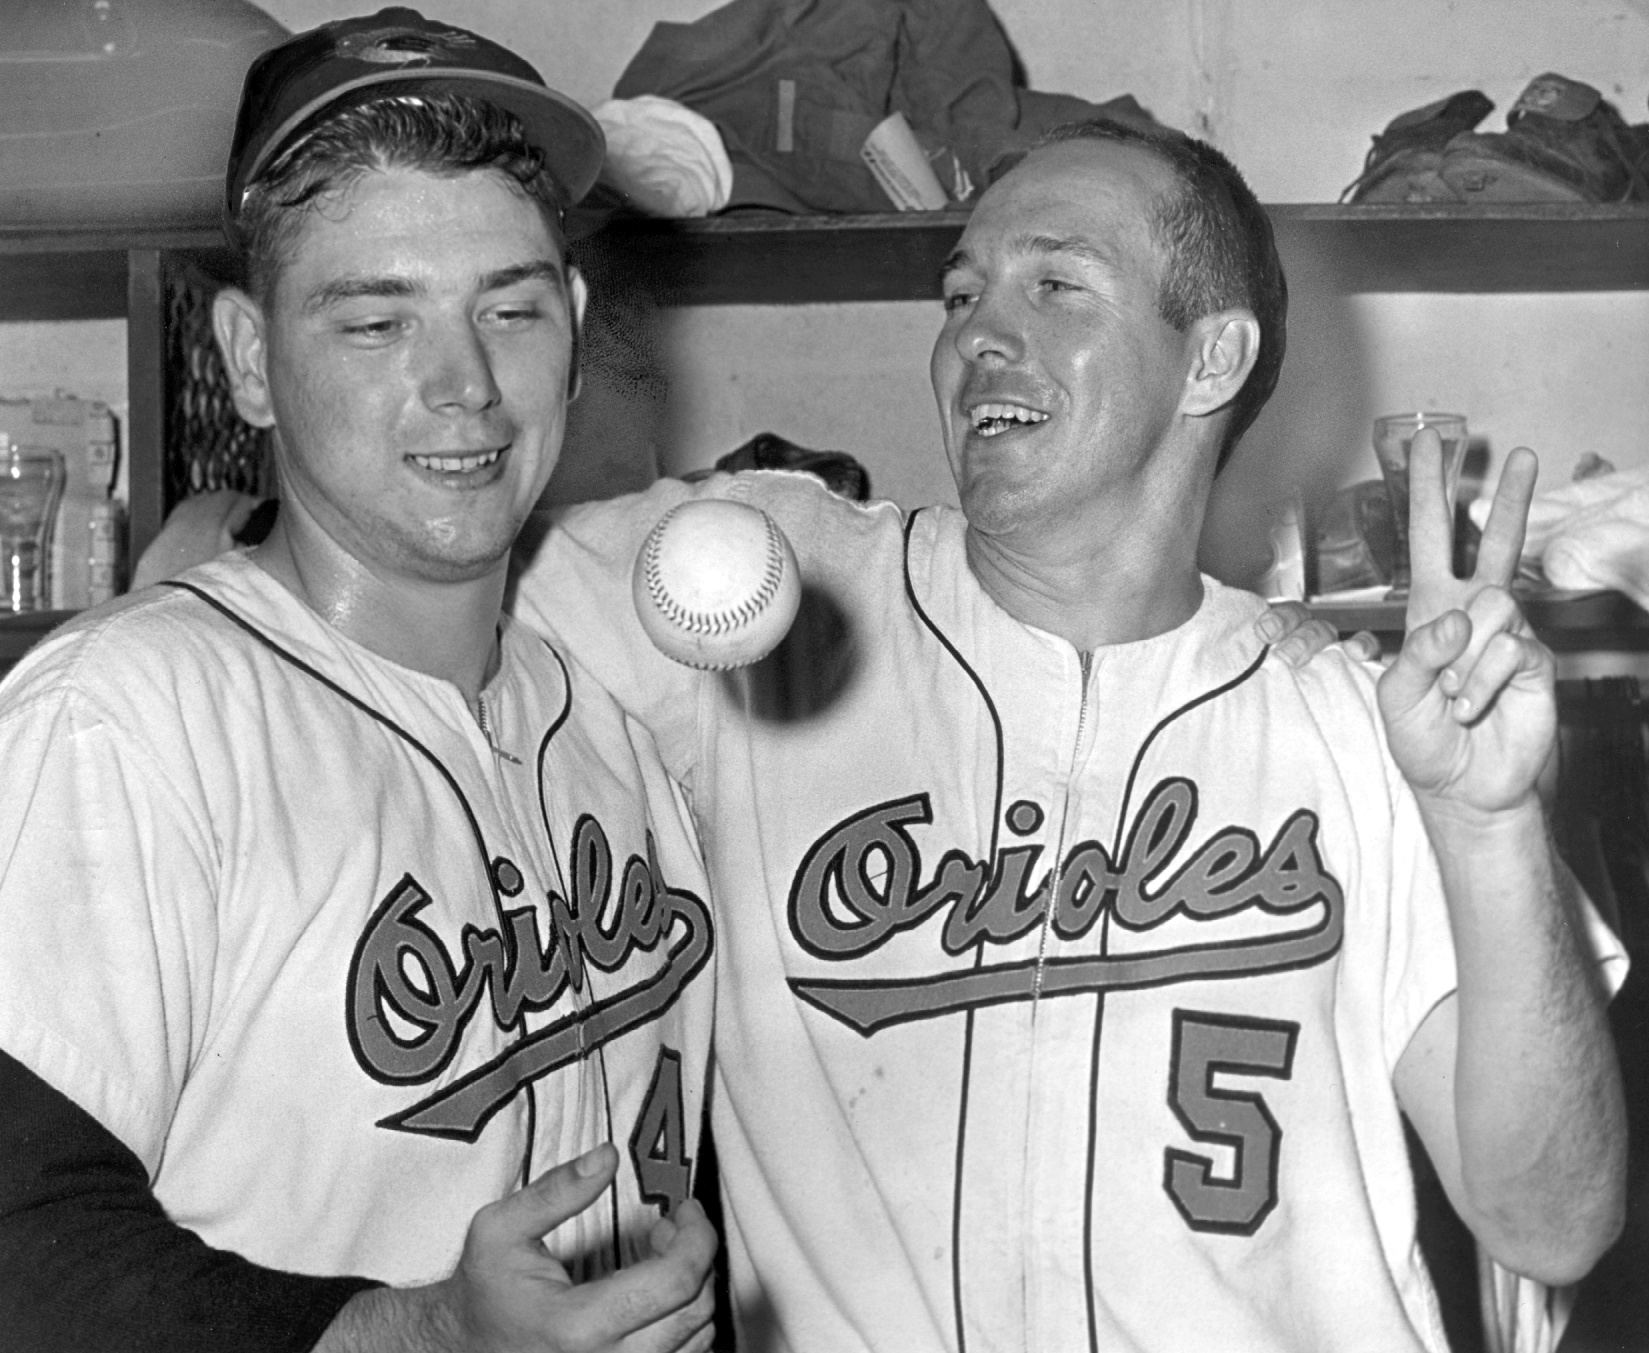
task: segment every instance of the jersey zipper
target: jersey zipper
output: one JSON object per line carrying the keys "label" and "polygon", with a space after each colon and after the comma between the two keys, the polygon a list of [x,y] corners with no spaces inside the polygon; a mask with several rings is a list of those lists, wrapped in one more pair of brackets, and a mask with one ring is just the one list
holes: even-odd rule
{"label": "jersey zipper", "polygon": [[481,733],[495,756],[517,765],[521,764],[520,760],[500,747],[495,741],[487,710],[487,705],[484,695],[479,695],[477,699],[477,719]]}
{"label": "jersey zipper", "polygon": [[1050,883],[1048,899],[1040,929],[1038,949],[1033,981],[1033,1021],[1042,990],[1049,935],[1062,880],[1065,853],[1064,845],[1068,828],[1070,795],[1087,728],[1090,705],[1089,691],[1094,661],[1093,651],[1087,650],[1080,654],[1081,689],[1076,730],[1071,761],[1058,829],[1054,837],[1054,856],[1050,871]]}
{"label": "jersey zipper", "polygon": [[[1036,1142],[1040,1138],[1034,1121],[1039,1043],[1038,1032],[1039,1014],[1049,939],[1062,880],[1071,794],[1089,723],[1090,700],[1089,693],[1095,658],[1091,650],[1080,651],[1080,692],[1077,723],[1058,826],[1051,836],[1053,859],[1050,865],[1047,900],[1039,931],[1031,1001],[1030,1093],[1026,1098],[1021,1181],[1021,1199],[1033,1197],[1032,1177]],[[1033,1247],[1025,1247],[1021,1273],[1021,1299],[1027,1331],[1032,1334],[1031,1347],[1036,1347],[1035,1333],[1040,1330],[1040,1311],[1036,1296],[1037,1286],[1033,1270],[1037,1264]]]}

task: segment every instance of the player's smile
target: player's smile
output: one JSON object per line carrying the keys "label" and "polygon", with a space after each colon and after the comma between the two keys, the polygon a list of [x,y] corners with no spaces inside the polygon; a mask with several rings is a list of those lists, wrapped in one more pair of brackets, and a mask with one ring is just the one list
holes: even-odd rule
{"label": "player's smile", "polygon": [[474,451],[456,451],[422,454],[409,454],[406,458],[414,467],[437,480],[459,488],[476,488],[495,481],[503,471],[502,462],[509,449],[507,445],[486,450]]}
{"label": "player's smile", "polygon": [[1049,415],[1045,412],[1013,402],[991,401],[971,405],[966,408],[967,417],[975,435],[987,438],[995,437],[1012,430],[1036,425],[1047,421]]}

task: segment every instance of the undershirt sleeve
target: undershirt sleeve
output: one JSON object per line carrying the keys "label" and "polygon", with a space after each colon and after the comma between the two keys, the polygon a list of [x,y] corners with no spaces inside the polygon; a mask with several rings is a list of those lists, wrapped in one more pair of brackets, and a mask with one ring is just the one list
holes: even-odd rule
{"label": "undershirt sleeve", "polygon": [[137,1156],[87,1112],[6,1053],[0,1051],[0,1326],[6,1346],[38,1353],[80,1353],[105,1349],[133,1353],[307,1353],[354,1294],[382,1285],[361,1277],[317,1277],[262,1268],[233,1253],[216,1249],[167,1217]]}

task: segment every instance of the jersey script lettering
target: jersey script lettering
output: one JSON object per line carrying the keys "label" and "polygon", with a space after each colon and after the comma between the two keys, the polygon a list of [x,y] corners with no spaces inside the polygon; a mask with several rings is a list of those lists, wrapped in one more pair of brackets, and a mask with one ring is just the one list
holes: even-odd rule
{"label": "jersey script lettering", "polygon": [[426,1084],[441,1074],[458,1052],[464,1030],[489,996],[491,1017],[500,1030],[520,1030],[524,1013],[550,1009],[567,990],[584,991],[588,964],[604,972],[617,972],[636,951],[652,953],[669,937],[667,960],[634,984],[520,1037],[508,1050],[408,1109],[383,1120],[379,1126],[470,1141],[522,1087],[662,1014],[704,964],[712,949],[712,923],[706,903],[690,892],[671,888],[662,876],[650,832],[646,860],[631,855],[619,880],[615,907],[613,857],[606,833],[594,817],[583,816],[574,827],[569,898],[547,892],[551,938],[542,944],[533,907],[504,909],[500,929],[464,928],[462,968],[421,914],[434,900],[410,873],[404,876],[377,907],[356,949],[348,977],[348,1034],[358,1063],[377,1080],[393,1084]]}
{"label": "jersey script lettering", "polygon": [[[1236,977],[1315,964],[1339,950],[1345,897],[1317,850],[1318,818],[1307,809],[1293,812],[1266,847],[1246,828],[1228,827],[1212,835],[1178,868],[1168,872],[1197,818],[1197,786],[1184,777],[1169,777],[1152,788],[1130,826],[1118,861],[1095,841],[1081,841],[1068,850],[1063,869],[1045,872],[1033,890],[1030,885],[1041,847],[1013,846],[997,851],[994,861],[974,861],[958,850],[948,850],[926,884],[911,826],[932,822],[931,800],[923,793],[871,807],[843,821],[811,846],[795,876],[788,907],[792,932],[809,954],[835,962],[859,957],[944,910],[941,949],[954,957],[979,944],[1005,944],[1037,928],[1052,906],[1051,928],[1063,939],[1081,938],[1108,911],[1118,925],[1139,933],[1159,926],[1177,914],[1208,922],[1252,907],[1280,917],[1311,910],[1311,924],[1254,937],[1207,942],[1143,954],[1052,956],[1041,965],[1043,996],[1151,986],[1197,979]],[[795,994],[867,1036],[891,1024],[1032,996],[1036,965],[1018,962],[924,975],[910,980],[792,979]]]}

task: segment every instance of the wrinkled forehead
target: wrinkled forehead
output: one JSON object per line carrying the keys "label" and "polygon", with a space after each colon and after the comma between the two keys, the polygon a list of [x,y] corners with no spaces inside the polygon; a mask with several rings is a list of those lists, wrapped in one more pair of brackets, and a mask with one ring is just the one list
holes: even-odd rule
{"label": "wrinkled forehead", "polygon": [[1152,153],[1134,145],[1098,140],[1074,140],[1036,149],[986,191],[970,217],[958,246],[958,256],[976,262],[991,254],[1006,256],[1043,250],[1049,241],[1062,241],[1122,264],[1131,258],[1155,264],[1158,255],[1151,227],[1161,202],[1174,188],[1173,172]]}
{"label": "wrinkled forehead", "polygon": [[559,239],[537,203],[505,175],[489,172],[438,173],[396,169],[363,171],[302,213],[260,300],[273,310],[315,313],[346,298],[361,296],[405,296],[473,290],[488,291],[539,276],[565,285],[567,274]]}
{"label": "wrinkled forehead", "polygon": [[325,191],[292,212],[281,263],[282,271],[317,247],[332,247],[340,236],[371,229],[381,232],[398,224],[414,233],[423,232],[429,244],[460,242],[479,225],[504,226],[508,221],[537,242],[536,253],[549,255],[565,267],[568,252],[558,211],[534,197],[506,172],[490,167],[450,171],[393,165],[377,168],[353,168],[335,177]]}

